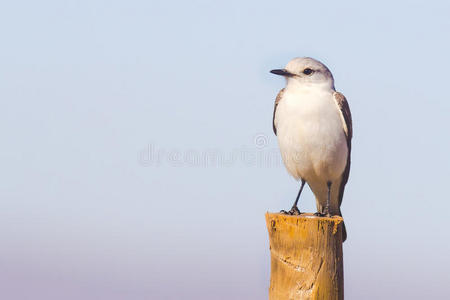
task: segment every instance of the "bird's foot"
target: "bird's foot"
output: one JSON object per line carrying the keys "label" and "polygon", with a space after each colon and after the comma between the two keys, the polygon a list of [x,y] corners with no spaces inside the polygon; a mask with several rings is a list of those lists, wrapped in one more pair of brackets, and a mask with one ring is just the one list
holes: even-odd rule
{"label": "bird's foot", "polygon": [[281,210],[280,212],[284,214],[291,215],[301,215],[301,213],[297,206],[293,207],[292,207],[290,211]]}
{"label": "bird's foot", "polygon": [[332,217],[332,215],[328,212],[323,213],[319,212],[317,212],[313,214],[315,215],[313,216],[322,217]]}

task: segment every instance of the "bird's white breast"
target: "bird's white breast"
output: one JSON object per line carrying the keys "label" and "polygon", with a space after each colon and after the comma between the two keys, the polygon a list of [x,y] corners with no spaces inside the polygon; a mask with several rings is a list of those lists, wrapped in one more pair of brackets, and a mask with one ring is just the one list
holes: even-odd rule
{"label": "bird's white breast", "polygon": [[279,145],[284,162],[289,173],[297,179],[314,180],[334,180],[340,177],[346,165],[348,150],[340,112],[334,100],[333,90],[317,88],[291,88],[287,87],[277,107],[275,121]]}

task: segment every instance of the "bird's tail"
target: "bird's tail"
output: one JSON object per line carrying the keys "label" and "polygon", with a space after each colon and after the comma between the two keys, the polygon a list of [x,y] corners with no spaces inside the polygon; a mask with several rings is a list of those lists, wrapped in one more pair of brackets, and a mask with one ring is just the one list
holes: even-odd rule
{"label": "bird's tail", "polygon": [[[346,231],[345,222],[342,222],[342,242],[345,242],[347,238],[347,233]],[[343,217],[342,216],[342,214],[339,208],[339,216]]]}
{"label": "bird's tail", "polygon": [[345,224],[346,223],[342,222],[342,240],[344,243],[347,238],[347,234]]}

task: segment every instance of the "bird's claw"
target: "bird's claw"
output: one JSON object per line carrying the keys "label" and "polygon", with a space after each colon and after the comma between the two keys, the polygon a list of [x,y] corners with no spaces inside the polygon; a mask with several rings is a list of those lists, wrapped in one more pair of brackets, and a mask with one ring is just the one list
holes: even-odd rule
{"label": "bird's claw", "polygon": [[314,216],[321,217],[332,217],[332,216],[329,212],[325,213],[318,212],[314,213]]}
{"label": "bird's claw", "polygon": [[293,207],[292,207],[290,211],[281,210],[280,212],[284,214],[291,215],[301,215],[301,213],[297,206]]}

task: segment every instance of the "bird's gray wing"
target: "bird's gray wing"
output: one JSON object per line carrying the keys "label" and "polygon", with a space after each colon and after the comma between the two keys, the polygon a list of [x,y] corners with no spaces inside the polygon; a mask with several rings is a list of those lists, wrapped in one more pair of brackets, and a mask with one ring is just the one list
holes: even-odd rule
{"label": "bird's gray wing", "polygon": [[339,193],[339,206],[341,205],[343,197],[345,186],[348,180],[349,176],[351,160],[351,141],[353,133],[352,126],[352,118],[350,109],[347,101],[344,95],[336,91],[333,96],[336,103],[340,111],[343,125],[343,129],[345,133],[347,142],[348,152],[347,163],[345,169],[343,173]]}
{"label": "bird's gray wing", "polygon": [[280,101],[281,100],[285,89],[283,89],[285,88],[281,89],[276,98],[274,106],[273,117],[273,130],[275,135],[277,135],[277,129],[275,123],[275,116],[277,107]]}

